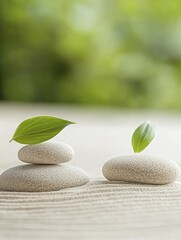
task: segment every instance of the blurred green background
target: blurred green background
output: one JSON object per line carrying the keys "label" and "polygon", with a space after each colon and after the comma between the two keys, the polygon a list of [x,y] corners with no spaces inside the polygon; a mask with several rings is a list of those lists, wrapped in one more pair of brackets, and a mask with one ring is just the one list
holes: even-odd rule
{"label": "blurred green background", "polygon": [[117,106],[131,108],[179,109],[181,105],[181,0],[158,0],[58,0],[1,0],[0,6],[0,99],[14,101],[45,102],[56,102],[74,104],[101,105]]}

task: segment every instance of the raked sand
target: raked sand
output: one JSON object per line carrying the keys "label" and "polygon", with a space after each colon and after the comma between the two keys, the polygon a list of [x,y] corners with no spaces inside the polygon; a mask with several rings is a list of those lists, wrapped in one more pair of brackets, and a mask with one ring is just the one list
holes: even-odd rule
{"label": "raked sand", "polygon": [[174,240],[181,240],[181,181],[172,184],[159,186],[137,184],[117,183],[111,184],[102,176],[102,167],[106,160],[121,154],[132,154],[131,143],[130,144],[131,135],[136,126],[147,120],[151,120],[156,126],[157,136],[144,153],[157,155],[176,161],[181,167],[181,116],[177,113],[132,111],[128,112],[119,109],[111,110],[105,110],[89,108],[54,105],[40,105],[0,104],[0,131],[1,135],[0,150],[1,161],[0,166],[2,172],[11,167],[20,164],[16,154],[22,145],[13,142],[10,144],[9,142],[16,127],[22,120],[34,116],[47,114],[72,120],[78,124],[65,128],[62,133],[55,138],[55,140],[66,142],[75,149],[76,154],[70,164],[81,168],[86,171],[91,176],[92,182],[80,187],[61,190],[53,192],[33,193],[0,192],[0,239],[5,240],[11,239],[15,240],[24,239],[47,240],[51,239],[76,240],[151,240],[155,239]]}

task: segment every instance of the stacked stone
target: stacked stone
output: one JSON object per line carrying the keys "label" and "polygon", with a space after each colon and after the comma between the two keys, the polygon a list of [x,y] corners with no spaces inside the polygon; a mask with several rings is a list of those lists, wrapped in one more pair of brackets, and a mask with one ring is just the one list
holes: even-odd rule
{"label": "stacked stone", "polygon": [[62,142],[49,141],[39,144],[31,145],[27,145],[21,148],[18,153],[19,160],[29,164],[20,165],[9,169],[2,173],[0,177],[0,189],[7,191],[36,192],[54,191],[66,188],[75,187],[83,185],[89,182],[89,178],[86,172],[81,169],[75,167],[65,163],[69,162],[73,158],[74,154],[73,148],[67,144]]}

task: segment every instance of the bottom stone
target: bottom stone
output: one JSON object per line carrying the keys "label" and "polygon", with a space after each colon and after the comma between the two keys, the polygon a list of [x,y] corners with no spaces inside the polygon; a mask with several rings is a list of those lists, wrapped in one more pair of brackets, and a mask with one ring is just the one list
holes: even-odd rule
{"label": "bottom stone", "polygon": [[89,182],[89,178],[86,172],[81,169],[68,165],[35,165],[27,164],[25,165],[20,165],[9,169],[4,172],[0,176],[0,190],[6,191],[25,192],[37,192],[56,191],[61,189],[80,186],[85,184]]}

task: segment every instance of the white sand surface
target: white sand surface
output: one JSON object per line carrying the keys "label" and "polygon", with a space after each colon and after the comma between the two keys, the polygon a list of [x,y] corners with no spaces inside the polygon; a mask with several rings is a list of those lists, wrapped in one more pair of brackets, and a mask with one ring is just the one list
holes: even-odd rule
{"label": "white sand surface", "polygon": [[0,103],[0,173],[8,168],[17,165],[22,164],[17,157],[17,152],[23,146],[15,142],[9,142],[18,124],[25,119],[31,117],[41,115],[50,115],[55,116],[73,121],[78,124],[69,126],[53,139],[66,142],[72,146],[75,150],[75,156],[71,163],[72,165],[77,166],[85,170],[90,176],[93,182],[82,187],[46,193],[24,193],[0,192],[0,239],[72,239],[76,240],[123,239],[130,240],[139,239],[169,239],[167,240],[181,239],[181,182],[179,181],[170,185],[158,186],[131,184],[110,184],[103,177],[101,171],[102,166],[107,159],[122,154],[128,154],[132,153],[131,141],[132,132],[138,125],[147,120],[151,120],[156,126],[156,138],[144,152],[144,154],[153,154],[172,159],[181,166],[181,114],[174,112],[146,111],[142,110],[138,111],[128,111],[119,109],[99,108],[44,104],[28,104]]}

